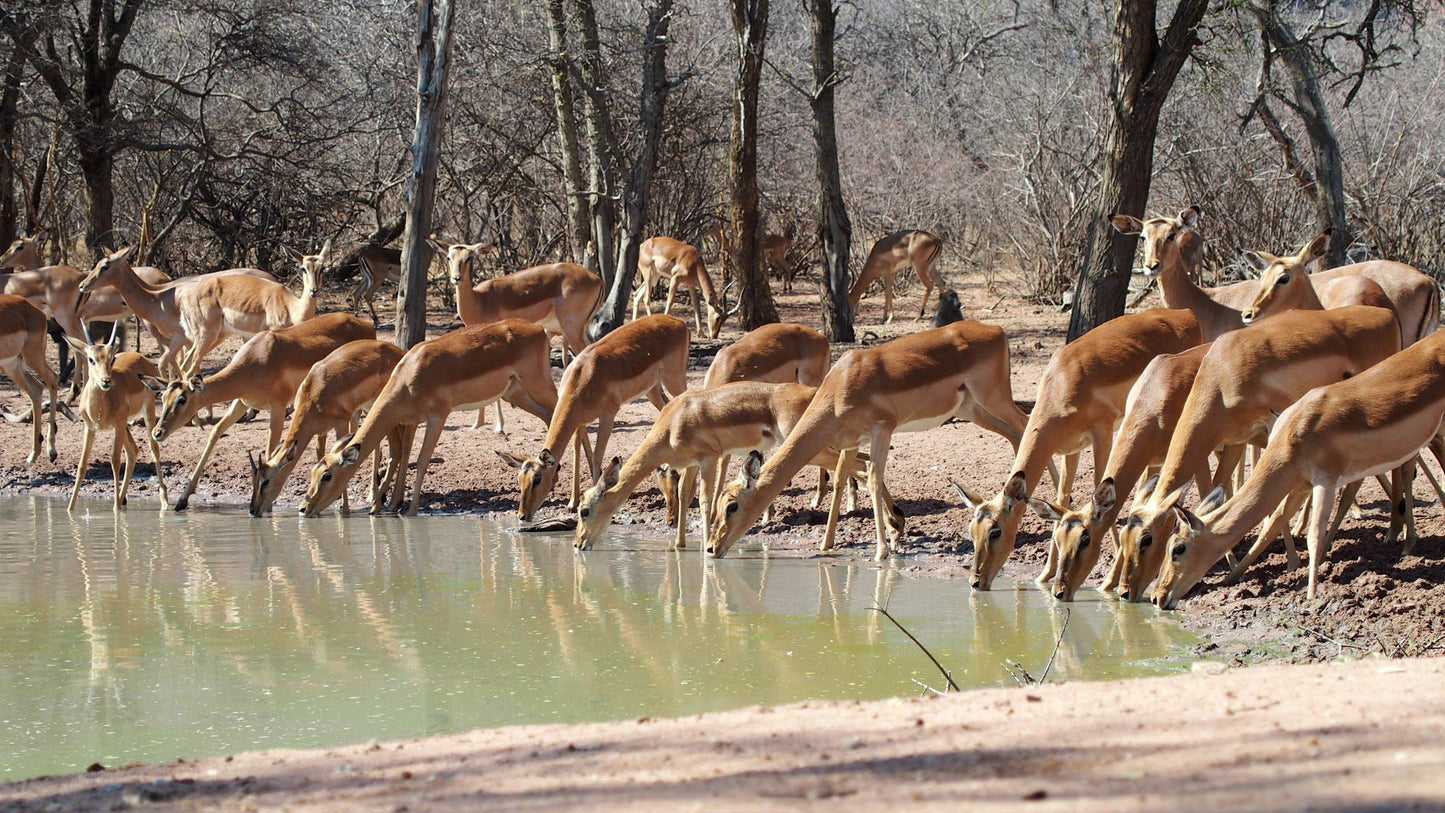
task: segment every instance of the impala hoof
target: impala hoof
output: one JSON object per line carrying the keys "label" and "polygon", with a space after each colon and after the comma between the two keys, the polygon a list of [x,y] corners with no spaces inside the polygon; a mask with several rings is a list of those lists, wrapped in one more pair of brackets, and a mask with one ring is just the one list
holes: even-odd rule
{"label": "impala hoof", "polygon": [[174,504],[174,510],[179,511],[183,511],[187,510],[189,503],[189,496],[183,496]]}

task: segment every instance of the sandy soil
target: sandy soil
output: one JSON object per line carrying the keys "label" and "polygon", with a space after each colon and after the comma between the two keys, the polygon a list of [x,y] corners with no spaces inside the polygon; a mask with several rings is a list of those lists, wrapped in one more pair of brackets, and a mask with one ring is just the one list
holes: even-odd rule
{"label": "sandy soil", "polygon": [[330,810],[755,809],[784,810],[828,804],[862,808],[935,808],[965,804],[976,810],[1167,811],[1188,810],[1440,810],[1445,806],[1445,701],[1438,689],[1445,660],[1370,660],[1346,664],[1256,667],[1222,674],[969,692],[941,698],[745,709],[693,718],[493,729],[451,736],[302,751],[274,751],[35,780],[0,786],[0,810]]}
{"label": "sandy soil", "polygon": [[[1445,646],[1445,534],[1438,506],[1418,510],[1421,539],[1414,556],[1400,558],[1396,547],[1379,544],[1387,505],[1373,482],[1362,491],[1366,517],[1347,521],[1324,572],[1321,598],[1305,601],[1302,572],[1286,572],[1282,551],[1266,557],[1240,586],[1221,588],[1222,570],[1216,569],[1177,616],[1206,639],[1198,654],[1231,664],[1312,662],[1377,653],[1392,657],[1422,655]],[[910,525],[903,552],[906,568],[945,577],[966,577],[971,545],[963,533],[968,518],[946,483],[949,475],[992,493],[1009,472],[1012,456],[1005,440],[969,424],[952,424],[927,433],[896,436],[888,470],[889,484]],[[1108,745],[1085,726],[1061,729],[1082,738],[1077,749],[1063,747],[1042,727],[1031,745],[982,757],[952,752],[974,734],[942,737],[935,743],[943,755],[899,762],[882,749],[864,761],[883,764],[869,769],[850,755],[851,772],[810,769],[789,779],[777,766],[738,768],[733,745],[706,751],[730,756],[717,768],[736,778],[767,779],[775,788],[800,787],[784,798],[831,793],[834,786],[868,799],[877,778],[897,779],[942,766],[953,776],[943,786],[972,794],[980,773],[994,775],[1054,773],[1048,766],[1088,763],[1090,749]],[[515,512],[516,484],[513,471],[495,459],[496,450],[531,453],[539,449],[545,426],[509,406],[505,436],[470,428],[474,415],[454,415],[434,457],[421,510],[436,512]],[[1049,308],[1002,299],[973,283],[963,287],[966,315],[1003,326],[1011,338],[1014,396],[1028,410],[1038,380],[1052,352],[1061,345],[1067,316]],[[26,466],[22,450],[28,448],[28,428],[0,423],[0,492],[69,493],[81,433],[77,424],[61,424],[59,462]],[[192,504],[245,504],[249,482],[245,452],[265,445],[265,421],[239,425],[221,441]],[[813,556],[825,513],[810,509],[812,479],[800,478],[781,500],[778,519],[757,529],[742,542],[784,554]],[[706,779],[709,761],[684,758],[680,745],[676,760],[689,765],[685,773],[659,780],[653,802],[677,801],[689,794],[734,793],[734,782]],[[1030,514],[1004,575],[1027,579],[1039,571],[1047,527]],[[179,490],[206,437],[202,429],[187,428],[163,448],[168,484]],[[871,556],[873,521],[865,501],[840,524],[840,556]],[[644,401],[623,410],[609,452],[626,456],[635,447],[656,412]],[[882,302],[866,302],[860,321],[860,338],[869,345],[923,327],[907,318],[909,298],[903,299],[904,318],[889,326],[878,325]],[[663,530],[661,494],[650,484],[636,494],[618,520]],[[1110,693],[1132,710],[1106,727],[1116,734],[1149,705],[1128,700],[1129,683],[1109,687],[1073,687],[1067,691]],[[782,318],[817,325],[816,298],[810,293],[780,298]],[[1202,783],[1218,779],[1186,749],[1187,765],[1163,766],[1171,782]],[[148,462],[139,471],[147,477],[132,486],[132,510],[150,510],[156,493]],[[977,798],[1005,804],[1029,792],[1026,784],[1009,778]],[[107,498],[112,487],[108,462],[94,461],[84,491]],[[927,709],[948,709],[961,721],[1003,700],[951,700]],[[695,339],[692,381],[698,383],[721,342]],[[304,463],[276,508],[293,511],[304,490]],[[604,727],[584,727],[564,736],[605,736],[629,749],[643,746]],[[724,715],[708,724],[751,728],[763,712]],[[527,768],[506,767],[511,773],[572,771],[573,758]],[[552,803],[563,798],[543,791],[531,796],[522,783],[513,802]],[[513,743],[543,736],[538,729],[484,735]],[[0,407],[19,412],[23,401],[9,385],[0,389]],[[597,801],[620,801],[610,780],[590,789]],[[1250,748],[1280,747],[1286,741],[1302,748],[1300,738],[1281,740],[1277,731]],[[562,514],[566,504],[560,486],[541,514]],[[1076,496],[1085,498],[1092,464],[1086,452]],[[790,758],[802,759],[803,751],[843,749],[835,742],[819,742],[817,749],[798,746]],[[489,744],[484,750],[495,767],[513,765]],[[899,724],[892,706],[846,713],[879,714]],[[433,317],[434,334],[449,327],[448,315],[438,310]],[[1284,672],[1251,670],[1241,680],[1264,680]],[[211,356],[208,370],[221,367],[232,344]],[[1354,731],[1363,743],[1381,735],[1366,726]],[[843,713],[836,709],[791,711],[788,716]],[[1163,737],[1168,754],[1179,748],[1177,732]],[[1372,675],[1375,665],[1337,674]],[[1074,800],[1096,800],[1079,785]],[[1228,763],[1246,772],[1257,770],[1242,760]],[[1088,708],[1082,697],[1058,705]],[[350,784],[318,775],[320,785]],[[1264,693],[1271,703],[1284,703],[1283,694]],[[1427,497],[1428,485],[1420,481],[1416,496]],[[1440,667],[1410,664],[1411,673]],[[1106,791],[1097,800],[1128,798]],[[586,757],[603,771],[601,755]],[[418,778],[435,770],[410,768]],[[739,335],[730,325],[722,342]]]}

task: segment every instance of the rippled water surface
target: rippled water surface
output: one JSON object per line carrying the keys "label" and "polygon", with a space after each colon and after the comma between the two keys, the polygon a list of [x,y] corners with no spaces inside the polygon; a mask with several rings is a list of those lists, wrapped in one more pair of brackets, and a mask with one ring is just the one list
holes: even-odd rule
{"label": "rippled water surface", "polygon": [[[912,577],[858,560],[856,550],[835,559],[783,559],[756,553],[705,564],[696,551],[669,552],[663,535],[627,538],[617,528],[600,549],[577,556],[567,536],[517,534],[496,523],[471,517],[250,519],[242,509],[162,515],[140,501],[118,518],[99,500],[68,516],[60,499],[0,499],[0,774],[12,778],[77,770],[95,761],[107,765],[449,732],[496,725],[678,715],[763,703],[909,695],[944,682],[921,652],[869,606],[883,604],[928,646],[964,688],[1012,683],[1003,663],[1012,659],[1037,676],[1051,657],[1065,612],[1030,585],[973,594],[964,581]],[[1147,607],[1099,601],[1088,590],[1074,606],[1053,667],[1055,678],[1098,679],[1181,670],[1189,636]]]}

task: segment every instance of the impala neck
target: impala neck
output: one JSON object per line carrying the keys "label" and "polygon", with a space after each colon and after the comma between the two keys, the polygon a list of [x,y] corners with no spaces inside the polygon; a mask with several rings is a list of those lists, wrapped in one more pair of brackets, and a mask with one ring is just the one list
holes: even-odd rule
{"label": "impala neck", "polygon": [[1165,306],[1172,309],[1188,309],[1194,314],[1204,334],[1204,341],[1211,341],[1221,334],[1242,326],[1240,312],[1213,299],[1208,292],[1192,280],[1199,270],[1201,250],[1196,247],[1182,247],[1171,255],[1169,261],[1162,264],[1158,276],[1160,290]]}
{"label": "impala neck", "polygon": [[[1209,441],[1208,433],[1214,435],[1212,422],[1227,412],[1215,386],[1199,387],[1197,378],[1195,387],[1188,397],[1170,442],[1167,456],[1160,472],[1160,480],[1154,491],[1155,494],[1168,494],[1190,480],[1201,465],[1206,464],[1216,444]],[[1202,402],[1207,397],[1208,403]]]}
{"label": "impala neck", "polygon": [[162,308],[161,296],[162,289],[148,284],[137,274],[129,263],[116,268],[116,276],[113,284],[128,306],[139,315],[149,321],[155,321],[157,314]]}
{"label": "impala neck", "polygon": [[699,260],[697,271],[698,286],[706,303],[715,309],[721,310],[722,304],[719,300],[712,279],[704,264]]}
{"label": "impala neck", "polygon": [[[581,391],[597,385],[606,386],[602,382],[593,381],[575,389],[566,386],[566,390],[559,398],[558,403],[548,427],[544,448],[552,453],[559,462],[566,450],[567,445],[578,431],[585,431],[585,424],[590,421],[582,414],[579,403]],[[564,387],[569,383],[564,380]]]}
{"label": "impala neck", "polygon": [[618,484],[605,492],[592,511],[609,523],[613,515],[644,480],[660,465],[672,462],[676,457],[664,432],[655,437],[650,432],[639,448],[627,460],[620,471]]}
{"label": "impala neck", "polygon": [[833,398],[820,390],[808,409],[777,451],[765,464],[752,491],[738,506],[740,528],[750,528],[761,516],[765,508],[773,503],[797,473],[822,452],[839,440],[838,435],[845,427],[845,420],[832,408]]}
{"label": "impala neck", "polygon": [[460,320],[467,325],[479,324],[484,322],[482,311],[483,298],[473,282],[470,265],[468,269],[456,286],[456,293],[457,313]]}
{"label": "impala neck", "polygon": [[1210,529],[1199,537],[1200,543],[1208,546],[1211,551],[1211,563],[1221,557],[1251,530],[1257,526],[1287,498],[1289,494],[1306,482],[1297,471],[1287,471],[1291,464],[1289,454],[1271,454],[1267,452],[1238,493],[1226,503],[1210,524]]}

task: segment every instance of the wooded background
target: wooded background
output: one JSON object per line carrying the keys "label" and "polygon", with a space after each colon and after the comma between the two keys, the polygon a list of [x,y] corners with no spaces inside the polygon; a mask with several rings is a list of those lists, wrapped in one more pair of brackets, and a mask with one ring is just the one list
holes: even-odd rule
{"label": "wooded background", "polygon": [[[741,42],[761,7],[765,25],[757,114],[757,191],[766,228],[817,246],[820,214],[813,111],[821,84],[833,93],[840,171],[854,270],[875,238],[899,228],[921,228],[946,239],[942,274],[983,273],[997,293],[1055,301],[1075,287],[1087,267],[1097,283],[1119,247],[1099,217],[1122,200],[1146,200],[1149,212],[1203,207],[1208,267],[1228,278],[1242,248],[1282,251],[1333,225],[1348,256],[1398,258],[1438,278],[1445,272],[1445,16],[1440,3],[1180,2],[1054,0],[857,0],[725,0],[451,0],[450,74],[431,228],[450,239],[497,243],[501,269],[568,257],[616,256],[645,137],[648,92],[662,111],[642,237],[665,233],[693,243],[728,214],[730,145],[740,78],[750,69]],[[139,244],[141,261],[180,275],[242,264],[287,271],[282,245],[312,250],[330,237],[344,250],[401,234],[418,106],[418,4],[383,0],[29,0],[0,9],[0,241],[44,225],[58,238],[52,259],[88,266],[98,245]],[[1158,115],[1150,162],[1118,158],[1120,123],[1142,111]],[[836,71],[815,72],[812,17],[836,12]],[[608,221],[588,203],[598,193],[616,200]]]}

